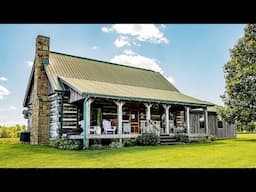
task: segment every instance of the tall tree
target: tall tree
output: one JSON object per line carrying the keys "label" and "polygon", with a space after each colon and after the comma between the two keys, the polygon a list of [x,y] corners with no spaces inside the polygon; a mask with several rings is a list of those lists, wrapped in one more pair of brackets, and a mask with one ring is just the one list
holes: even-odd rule
{"label": "tall tree", "polygon": [[226,82],[225,93],[221,96],[223,100],[225,105],[223,109],[220,114],[223,118],[229,122],[238,122],[244,125],[256,120],[256,24],[248,24],[244,30],[244,35],[238,42],[233,49],[230,50],[230,55],[231,59],[226,63],[224,69]]}

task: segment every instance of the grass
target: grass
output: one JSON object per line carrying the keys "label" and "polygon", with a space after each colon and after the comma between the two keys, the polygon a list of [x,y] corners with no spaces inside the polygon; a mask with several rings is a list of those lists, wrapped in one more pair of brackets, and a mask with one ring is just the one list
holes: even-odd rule
{"label": "grass", "polygon": [[0,167],[5,168],[88,168],[256,168],[256,155],[255,151],[256,147],[256,134],[239,134],[236,139],[216,140],[218,141],[203,143],[195,143],[179,145],[147,147],[132,147],[110,150],[86,151],[67,151],[59,150],[46,146],[38,146],[26,144],[4,144],[0,145]]}

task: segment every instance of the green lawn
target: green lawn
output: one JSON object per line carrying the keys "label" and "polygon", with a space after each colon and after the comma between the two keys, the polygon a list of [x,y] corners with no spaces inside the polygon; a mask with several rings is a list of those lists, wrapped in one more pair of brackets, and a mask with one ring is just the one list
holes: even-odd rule
{"label": "green lawn", "polygon": [[229,168],[236,168],[243,167],[247,168],[256,167],[256,134],[239,134],[236,139],[219,140],[214,142],[206,143],[195,143],[178,145],[166,146],[144,147],[131,147],[111,150],[91,151],[65,151],[59,150],[46,146],[36,146],[25,144],[0,144],[0,167],[5,168],[25,168],[29,167],[42,168],[62,168],[130,168]]}

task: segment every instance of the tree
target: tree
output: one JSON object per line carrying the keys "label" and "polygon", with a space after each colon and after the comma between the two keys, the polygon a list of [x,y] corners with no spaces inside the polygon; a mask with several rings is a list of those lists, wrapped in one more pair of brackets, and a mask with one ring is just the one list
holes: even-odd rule
{"label": "tree", "polygon": [[224,108],[219,110],[222,117],[225,120],[232,123],[237,122],[241,123],[242,125],[246,125],[251,122],[255,121],[256,117],[256,24],[248,24],[244,30],[244,35],[238,42],[233,49],[230,50],[230,55],[231,59],[225,64],[224,69],[226,82],[225,93],[221,96],[224,102]]}

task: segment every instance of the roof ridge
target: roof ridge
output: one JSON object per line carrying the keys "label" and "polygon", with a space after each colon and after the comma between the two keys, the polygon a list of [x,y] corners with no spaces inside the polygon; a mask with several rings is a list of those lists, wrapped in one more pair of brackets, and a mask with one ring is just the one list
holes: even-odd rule
{"label": "roof ridge", "polygon": [[119,66],[131,68],[143,70],[149,71],[157,73],[159,73],[159,72],[149,69],[141,68],[133,66],[118,64],[119,63],[114,63],[106,61],[99,60],[85,57],[73,55],[69,54],[63,53],[52,51],[49,52],[51,53],[58,54],[66,56],[74,57],[76,58],[89,60],[94,61],[100,62],[106,64],[110,64]]}

